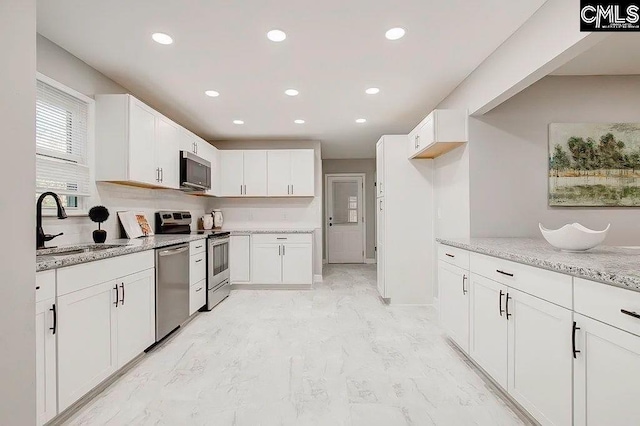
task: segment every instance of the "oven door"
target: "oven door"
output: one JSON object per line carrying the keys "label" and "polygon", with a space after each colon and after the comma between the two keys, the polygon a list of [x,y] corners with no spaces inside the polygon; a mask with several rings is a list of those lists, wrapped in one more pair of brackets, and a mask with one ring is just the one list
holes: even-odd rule
{"label": "oven door", "polygon": [[182,189],[188,191],[203,191],[211,188],[211,163],[187,151],[181,151],[180,158],[180,184]]}
{"label": "oven door", "polygon": [[210,239],[209,243],[208,284],[208,290],[215,290],[223,285],[223,283],[229,279],[229,238],[224,238],[222,239]]}

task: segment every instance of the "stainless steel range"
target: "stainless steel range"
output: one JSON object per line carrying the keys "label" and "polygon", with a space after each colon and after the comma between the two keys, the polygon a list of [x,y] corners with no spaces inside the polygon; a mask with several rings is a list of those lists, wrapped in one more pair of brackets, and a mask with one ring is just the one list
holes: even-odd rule
{"label": "stainless steel range", "polygon": [[192,217],[189,211],[161,211],[156,213],[156,234],[199,234],[208,236],[207,265],[207,299],[206,310],[210,310],[227,297],[230,293],[229,268],[229,250],[230,232],[212,230],[210,231],[198,231],[192,232],[191,227]]}

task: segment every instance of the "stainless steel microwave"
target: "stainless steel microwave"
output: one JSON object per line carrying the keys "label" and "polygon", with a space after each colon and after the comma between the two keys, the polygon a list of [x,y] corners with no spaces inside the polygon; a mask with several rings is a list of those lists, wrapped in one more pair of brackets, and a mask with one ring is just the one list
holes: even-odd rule
{"label": "stainless steel microwave", "polygon": [[180,151],[180,185],[182,190],[187,191],[204,191],[211,188],[211,164],[210,162],[187,151]]}

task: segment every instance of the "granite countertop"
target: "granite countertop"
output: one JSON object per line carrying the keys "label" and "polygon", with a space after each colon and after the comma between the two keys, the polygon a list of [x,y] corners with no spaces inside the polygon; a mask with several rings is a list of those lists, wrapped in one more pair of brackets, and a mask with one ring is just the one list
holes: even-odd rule
{"label": "granite countertop", "polygon": [[107,241],[106,246],[115,246],[103,250],[83,252],[78,254],[60,255],[56,254],[57,251],[79,249],[87,246],[90,243],[58,247],[53,249],[46,249],[38,250],[36,260],[36,272],[84,263],[153,249],[167,246],[199,240],[206,239],[208,235],[181,234],[183,235],[158,235],[150,237],[144,237],[137,239],[119,239]]}
{"label": "granite countertop", "polygon": [[436,238],[439,243],[475,252],[505,259],[570,275],[640,292],[640,247],[636,248],[608,246],[599,246],[583,253],[576,253],[564,252],[551,246],[544,239],[524,238],[482,238],[460,239],[446,239]]}
{"label": "granite countertop", "polygon": [[268,228],[232,228],[231,229],[223,228],[222,231],[227,231],[231,232],[231,235],[252,234],[306,234],[313,233],[315,229],[309,228],[280,229]]}

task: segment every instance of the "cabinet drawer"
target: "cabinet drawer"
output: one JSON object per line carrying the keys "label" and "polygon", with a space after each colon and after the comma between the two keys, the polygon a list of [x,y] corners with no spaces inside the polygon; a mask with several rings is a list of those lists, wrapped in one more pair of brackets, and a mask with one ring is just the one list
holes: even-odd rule
{"label": "cabinet drawer", "polygon": [[579,278],[575,278],[574,295],[574,310],[579,313],[640,336],[640,318],[636,318],[632,315],[621,312],[621,310],[640,315],[640,293],[633,291]]}
{"label": "cabinet drawer", "polygon": [[198,254],[190,256],[190,268],[189,273],[190,281],[190,285],[193,285],[197,283],[206,278],[206,254],[207,253],[203,252]]}
{"label": "cabinet drawer", "polygon": [[190,248],[190,255],[192,256],[206,251],[207,240],[205,239],[201,239],[203,240],[192,241],[189,246]]}
{"label": "cabinet drawer", "polygon": [[440,244],[438,247],[438,256],[439,260],[446,262],[464,269],[469,269],[469,258],[470,254],[468,251],[454,247],[446,245]]}
{"label": "cabinet drawer", "polygon": [[290,243],[312,243],[312,236],[309,232],[309,234],[253,234],[252,239],[253,243],[260,244],[268,244],[273,243],[277,244]]}
{"label": "cabinet drawer", "polygon": [[516,289],[572,310],[572,277],[567,275],[506,260],[475,253],[470,253],[470,268],[473,273],[483,276]]}
{"label": "cabinet drawer", "polygon": [[55,293],[56,275],[55,270],[48,270],[46,271],[38,272],[36,275],[36,295],[35,299],[36,303],[45,300],[55,297]]}
{"label": "cabinet drawer", "polygon": [[193,314],[203,306],[206,302],[206,280],[203,280],[190,287],[189,308],[189,315]]}
{"label": "cabinet drawer", "polygon": [[57,270],[57,296],[62,295],[136,273],[148,269],[155,268],[155,258],[153,249],[142,252],[115,257],[97,261],[61,268]]}

